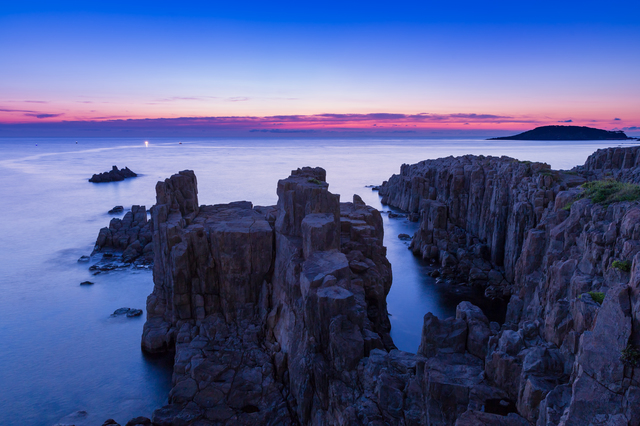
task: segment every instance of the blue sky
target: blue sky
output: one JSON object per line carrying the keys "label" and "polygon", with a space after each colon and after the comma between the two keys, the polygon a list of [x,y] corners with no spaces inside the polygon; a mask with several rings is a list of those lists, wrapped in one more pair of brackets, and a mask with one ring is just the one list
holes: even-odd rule
{"label": "blue sky", "polygon": [[208,3],[130,2],[47,2],[13,3],[0,8],[0,122],[2,126],[66,122],[193,117],[261,117],[328,114],[366,114],[377,113],[496,116],[513,118],[472,123],[452,119],[444,126],[441,119],[426,126],[446,129],[522,129],[564,121],[608,129],[640,127],[640,28],[637,23],[640,2],[540,2],[535,3],[509,2],[277,2]]}

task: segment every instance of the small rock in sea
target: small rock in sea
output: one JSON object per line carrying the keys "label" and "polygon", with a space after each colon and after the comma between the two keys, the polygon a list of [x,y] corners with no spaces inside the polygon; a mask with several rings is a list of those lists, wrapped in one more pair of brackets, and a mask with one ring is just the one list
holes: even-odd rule
{"label": "small rock in sea", "polygon": [[90,257],[85,255],[82,255],[78,260],[78,262],[88,262],[90,261]]}
{"label": "small rock in sea", "polygon": [[110,214],[116,214],[121,213],[124,211],[124,207],[122,206],[116,206],[107,212]]}
{"label": "small rock in sea", "polygon": [[391,218],[404,218],[407,216],[404,214],[400,214],[392,212],[389,212],[388,217]]}
{"label": "small rock in sea", "polygon": [[399,239],[404,241],[411,240],[411,236],[407,234],[403,233],[402,233],[398,235],[398,237]]}
{"label": "small rock in sea", "polygon": [[134,317],[139,316],[144,312],[140,309],[139,309],[123,307],[116,310],[114,312],[111,316],[113,317],[121,315],[125,315],[128,317]]}
{"label": "small rock in sea", "polygon": [[94,283],[95,282],[88,281],[84,281],[79,284],[81,285],[93,285]]}
{"label": "small rock in sea", "polygon": [[89,182],[98,183],[120,181],[124,180],[126,178],[136,177],[137,174],[126,167],[119,169],[114,165],[111,171],[106,172],[98,174],[94,174],[89,180]]}
{"label": "small rock in sea", "polygon": [[102,426],[120,426],[119,422],[118,424],[114,419],[109,419],[105,421]]}

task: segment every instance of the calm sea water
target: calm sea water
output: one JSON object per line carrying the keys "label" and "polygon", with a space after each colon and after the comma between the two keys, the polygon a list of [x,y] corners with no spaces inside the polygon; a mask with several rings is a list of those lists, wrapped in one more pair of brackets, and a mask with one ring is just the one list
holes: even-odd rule
{"label": "calm sea water", "polygon": [[[143,139],[0,139],[0,200],[3,204],[0,225],[0,379],[0,425],[51,425],[76,410],[87,410],[86,424],[98,424],[110,417],[123,424],[135,415],[148,415],[165,403],[170,386],[172,359],[145,357],[140,350],[140,339],[144,318],[110,318],[110,314],[119,307],[145,308],[145,301],[153,286],[151,272],[127,271],[91,276],[86,264],[76,263],[79,256],[90,253],[98,232],[112,218],[106,212],[114,206],[140,204],[150,207],[155,201],[155,183],[183,169],[194,169],[198,179],[200,204],[212,204],[248,199],[257,205],[276,204],[276,180],[287,177],[292,169],[308,165],[325,167],[330,190],[348,202],[356,192],[370,205],[383,210],[377,194],[364,186],[379,183],[398,172],[401,164],[446,156],[467,154],[508,155],[524,160],[544,161],[556,168],[569,168],[582,163],[595,149],[613,145],[605,142],[558,143],[468,140],[193,140],[152,139],[146,147]],[[385,215],[385,241],[395,277],[388,299],[395,343],[403,350],[415,352],[419,343],[423,315],[429,311],[443,318],[454,313],[457,302],[468,296],[435,284],[425,273],[428,267],[410,254],[405,243],[396,238],[399,233],[412,234],[417,225],[402,219],[388,219]],[[117,183],[93,184],[86,181],[94,173],[109,170],[112,165],[127,166],[142,176]],[[94,286],[79,286],[85,280],[95,281]]]}

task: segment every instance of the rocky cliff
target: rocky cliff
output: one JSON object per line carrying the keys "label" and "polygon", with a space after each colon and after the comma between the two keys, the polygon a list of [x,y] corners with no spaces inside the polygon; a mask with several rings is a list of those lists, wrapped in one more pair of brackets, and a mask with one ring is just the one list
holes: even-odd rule
{"label": "rocky cliff", "polygon": [[426,259],[433,259],[441,263],[446,274],[462,281],[477,285],[488,285],[487,293],[491,295],[509,294],[509,284],[513,283],[516,265],[528,230],[536,226],[541,220],[544,213],[559,192],[583,183],[585,179],[575,174],[552,171],[547,164],[524,162],[505,157],[464,156],[425,161],[412,165],[403,165],[400,175],[395,175],[380,188],[383,204],[389,204],[408,211],[413,220],[421,220],[420,230],[413,239],[411,249]]}
{"label": "rocky cliff", "polygon": [[[400,363],[404,376],[410,375],[412,356],[395,350],[389,335],[390,326],[386,306],[386,296],[391,284],[391,273],[382,242],[383,233],[381,215],[355,196],[352,203],[339,203],[339,196],[329,193],[323,169],[303,168],[278,183],[278,206],[256,207],[247,202],[210,206],[198,206],[196,179],[193,172],[185,171],[157,184],[157,203],[152,209],[155,242],[154,291],[148,300],[142,347],[150,353],[175,348],[174,386],[167,406],[153,414],[155,424],[242,424],[358,424],[358,416],[383,418],[379,403],[365,394],[362,382],[371,379],[365,375],[362,360],[377,352],[381,364]],[[394,416],[404,416],[402,381],[390,383],[400,398],[394,401]],[[369,393],[376,395],[375,383],[367,383]]]}
{"label": "rocky cliff", "polygon": [[505,324],[490,323],[479,308],[465,301],[458,306],[455,318],[440,319],[427,312],[417,355],[394,349],[385,301],[391,284],[390,264],[386,260],[381,215],[355,195],[351,203],[339,203],[339,196],[329,192],[324,169],[302,168],[278,182],[278,205],[260,208],[245,202],[199,207],[195,174],[186,170],[157,185],[157,203],[152,209],[154,252],[154,290],[148,300],[142,347],[149,352],[175,350],[173,385],[168,405],[154,412],[154,425],[482,425],[640,425],[640,368],[640,205],[633,201],[598,204],[583,196],[581,183],[611,175],[630,180],[636,163],[606,158],[637,158],[637,147],[614,154],[609,150],[596,152],[584,166],[569,172],[551,170],[547,165],[500,158],[469,156],[428,161],[407,166],[380,188],[385,202],[406,209],[421,223],[411,245],[414,252],[437,263],[444,273],[460,283],[493,287],[487,294],[511,299]]}
{"label": "rocky cliff", "polygon": [[[585,197],[579,184],[591,180],[615,177],[620,182],[637,183],[639,147],[600,150],[589,157],[585,165],[568,172],[551,170],[545,164],[520,162],[514,159],[470,156],[427,161],[410,166],[406,165],[381,187],[382,201],[410,211],[421,222],[411,246],[415,253],[438,262],[443,271],[460,283],[486,286],[488,295],[510,297],[506,322],[493,337],[486,331],[475,333],[479,346],[470,341],[471,327],[467,339],[467,351],[484,358],[483,373],[487,381],[507,393],[521,415],[532,425],[639,425],[640,419],[637,407],[640,400],[640,321],[640,207],[637,201],[598,204]],[[425,317],[424,340],[427,330],[436,319]],[[455,335],[457,329],[452,321],[447,336]]]}

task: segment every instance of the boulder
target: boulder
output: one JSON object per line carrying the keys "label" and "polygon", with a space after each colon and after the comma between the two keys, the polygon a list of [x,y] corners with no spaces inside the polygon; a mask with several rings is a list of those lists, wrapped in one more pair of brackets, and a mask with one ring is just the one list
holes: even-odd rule
{"label": "boulder", "polygon": [[444,320],[440,320],[431,313],[427,313],[424,317],[424,325],[423,325],[421,342],[418,353],[427,357],[431,357],[439,353],[464,353],[466,345],[468,331],[466,322],[461,319],[448,318]]}
{"label": "boulder", "polygon": [[482,359],[486,358],[487,352],[487,346],[491,332],[488,319],[483,313],[480,308],[468,302],[461,302],[456,309],[456,319],[465,321],[468,329],[466,347],[468,352]]}

